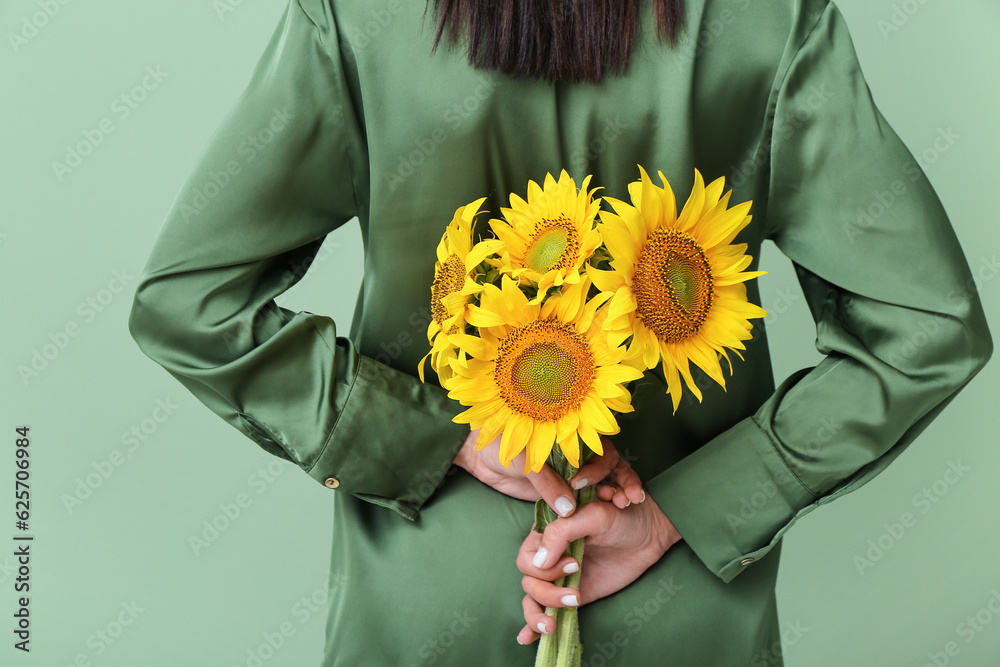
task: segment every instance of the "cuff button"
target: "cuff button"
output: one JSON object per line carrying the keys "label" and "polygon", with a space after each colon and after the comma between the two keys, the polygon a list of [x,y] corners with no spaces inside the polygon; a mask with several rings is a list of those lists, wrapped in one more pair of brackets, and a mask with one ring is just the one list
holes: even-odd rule
{"label": "cuff button", "polygon": [[740,566],[745,566],[755,561],[753,557],[746,557],[740,561]]}
{"label": "cuff button", "polygon": [[334,489],[340,486],[340,482],[337,478],[333,477],[328,477],[324,482],[326,487]]}

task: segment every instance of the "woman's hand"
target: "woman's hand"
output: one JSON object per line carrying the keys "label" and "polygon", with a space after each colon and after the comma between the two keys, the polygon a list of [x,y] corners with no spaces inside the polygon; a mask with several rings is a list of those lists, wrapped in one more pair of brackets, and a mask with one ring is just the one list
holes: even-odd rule
{"label": "woman's hand", "polygon": [[603,482],[607,485],[604,492],[617,506],[624,507],[633,502],[639,502],[643,496],[638,476],[628,463],[620,457],[611,441],[602,435],[603,455],[593,457],[571,480],[573,487],[546,463],[538,473],[524,473],[525,461],[525,451],[517,455],[506,469],[499,460],[500,436],[480,451],[475,449],[479,428],[471,431],[455,458],[454,463],[497,491],[521,500],[536,501],[541,497],[560,517],[570,516],[576,508],[573,490]]}
{"label": "woman's hand", "polygon": [[[572,516],[551,521],[542,534],[532,531],[524,541],[517,557],[517,568],[523,573],[522,586],[526,594],[523,600],[523,608],[526,624],[517,637],[518,643],[527,644],[540,638],[540,628],[550,635],[555,629],[555,619],[543,613],[545,607],[565,607],[586,604],[623,589],[659,560],[682,537],[653,499],[644,496],[642,501],[622,508],[611,502],[613,495],[609,489],[598,487],[598,499],[586,504]],[[576,571],[580,564],[564,553],[572,541],[586,536],[579,590],[555,586],[553,582],[560,577]]]}

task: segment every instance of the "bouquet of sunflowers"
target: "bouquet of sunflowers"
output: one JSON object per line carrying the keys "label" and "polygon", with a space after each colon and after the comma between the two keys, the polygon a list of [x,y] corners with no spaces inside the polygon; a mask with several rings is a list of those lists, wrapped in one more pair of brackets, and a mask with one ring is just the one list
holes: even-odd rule
{"label": "bouquet of sunflowers", "polygon": [[[626,386],[660,363],[676,413],[684,384],[701,402],[702,394],[691,376],[691,361],[725,389],[721,358],[733,369],[727,350],[746,350],[742,341],[752,338],[750,319],[765,317],[766,311],[747,300],[745,282],[767,272],[743,270],[751,263],[746,244],[731,243],[750,220],[750,201],[728,207],[731,190],[723,195],[723,176],[706,185],[697,168],[691,193],[679,215],[672,189],[661,171],[657,187],[639,164],[640,179],[627,185],[631,203],[611,197],[596,197],[588,174],[579,187],[564,169],[557,180],[547,173],[542,186],[529,180],[526,201],[513,192],[501,218],[487,221],[495,238],[474,240],[475,219],[485,196],[457,209],[438,246],[431,300],[432,317],[427,334],[431,348],[417,368],[422,382],[427,357],[447,394],[469,408],[453,419],[478,430],[477,450],[500,438],[500,459],[504,467],[525,450],[525,473],[539,471],[546,462],[567,480],[592,456],[603,454],[599,434],[610,435],[620,432],[614,413],[632,412],[631,395]],[[556,633],[541,637],[536,665],[579,665],[582,654],[575,607],[545,609],[557,621]],[[542,499],[536,505],[536,531],[557,517]],[[579,587],[579,570],[556,582],[557,586]],[[571,544],[570,554],[582,565],[583,538]],[[594,499],[594,486],[576,492],[579,505]],[[600,209],[605,200],[614,212]]]}

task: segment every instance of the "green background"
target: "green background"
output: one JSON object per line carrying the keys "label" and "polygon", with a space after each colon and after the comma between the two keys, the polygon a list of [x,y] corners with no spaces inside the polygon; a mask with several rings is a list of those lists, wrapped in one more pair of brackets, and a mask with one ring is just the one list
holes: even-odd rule
{"label": "green background", "polygon": [[[12,649],[14,548],[0,547],[0,663],[56,666],[86,664],[113,666],[241,666],[285,622],[295,631],[263,665],[317,665],[322,653],[332,494],[293,466],[267,454],[200,404],[135,346],[125,326],[132,295],[158,227],[213,130],[240,94],[285,5],[284,0],[169,2],[6,0],[0,5],[2,112],[0,136],[0,259],[4,321],[0,365],[0,470],[4,543],[13,545],[14,427],[28,424],[32,441],[32,650],[29,656]],[[991,667],[1000,655],[1000,619],[986,605],[1000,609],[997,414],[1000,367],[990,363],[897,461],[867,486],[807,516],[785,537],[779,584],[779,613],[788,630],[782,647],[788,667],[885,666],[940,664]],[[992,323],[1000,307],[996,204],[1000,51],[1000,6],[993,0],[840,1],[877,105],[923,165],[953,221]],[[777,384],[791,372],[818,363],[813,323],[788,260],[768,242],[760,266],[771,272],[760,279]],[[328,314],[347,332],[363,267],[358,225],[350,224],[330,234],[305,280],[278,298],[283,307]],[[113,128],[79,166],[59,176],[51,165],[106,118]],[[240,512],[215,539],[196,550],[190,542],[229,505]],[[150,66],[164,75],[128,113],[115,101],[141,83]],[[9,41],[44,4],[57,9],[25,44]],[[56,352],[39,373],[23,378],[19,370],[49,343]],[[861,570],[857,559],[882,542],[881,558]],[[970,468],[960,477],[944,481],[950,462]],[[907,511],[916,521],[900,531],[889,529]],[[936,502],[915,500],[927,488]],[[949,128],[954,141],[934,143]]]}

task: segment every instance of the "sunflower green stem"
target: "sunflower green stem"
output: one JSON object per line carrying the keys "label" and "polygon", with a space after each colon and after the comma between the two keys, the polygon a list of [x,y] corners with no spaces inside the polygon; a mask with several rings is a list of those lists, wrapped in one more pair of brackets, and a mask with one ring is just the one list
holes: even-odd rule
{"label": "sunflower green stem", "polygon": [[[536,656],[535,667],[581,667],[583,648],[579,633],[578,609],[574,607],[546,607],[545,614],[555,619],[556,623],[555,633],[549,634],[542,634]],[[570,543],[568,553],[582,566],[575,572],[560,578],[554,582],[556,586],[578,588],[582,571],[585,537]],[[555,471],[568,481],[578,470],[565,457],[558,446],[554,446],[547,462]],[[536,502],[535,513],[535,530],[543,533],[545,526],[559,517],[542,498]],[[577,509],[596,497],[596,486],[590,485],[573,492],[577,502]],[[592,452],[586,450],[581,453],[581,465],[585,464],[592,456]]]}

